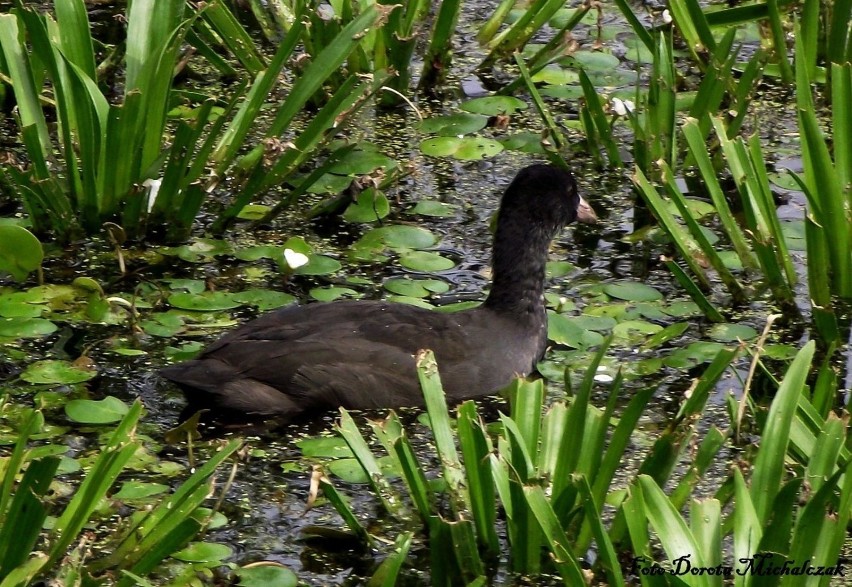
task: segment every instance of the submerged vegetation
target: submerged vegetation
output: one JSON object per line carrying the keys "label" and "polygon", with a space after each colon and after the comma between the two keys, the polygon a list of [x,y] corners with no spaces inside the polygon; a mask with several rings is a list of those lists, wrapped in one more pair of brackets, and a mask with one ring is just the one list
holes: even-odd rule
{"label": "submerged vegetation", "polygon": [[[197,584],[225,579],[251,585],[343,582],[344,573],[371,585],[512,583],[685,585],[828,585],[841,569],[852,515],[847,369],[852,281],[852,1],[702,5],[695,0],[672,0],[660,12],[641,12],[626,2],[574,4],[552,0],[482,2],[249,0],[246,11],[229,3],[134,0],[99,22],[83,0],[57,0],[50,6],[0,3],[0,274],[0,587],[52,580],[71,585]],[[288,441],[283,451],[267,436],[228,441],[198,439],[195,419],[164,435],[180,409],[177,399],[144,375],[167,361],[192,357],[207,334],[237,324],[237,317],[305,300],[379,296],[450,312],[481,300],[475,268],[485,259],[461,221],[484,212],[491,183],[534,158],[574,167],[605,220],[600,229],[577,229],[571,251],[561,244],[548,266],[548,354],[538,367],[543,379],[510,385],[508,415],[469,401],[450,412],[441,395],[439,365],[424,351],[418,367],[429,415],[417,422],[403,412],[368,422],[344,411],[332,431]],[[322,546],[297,544],[292,523],[278,533],[254,535],[259,508],[298,511],[308,501],[302,533]],[[776,574],[771,568],[823,568],[825,575]],[[320,565],[298,564],[300,555],[326,551]],[[627,205],[606,190],[635,197]],[[231,474],[215,471],[231,458]]]}

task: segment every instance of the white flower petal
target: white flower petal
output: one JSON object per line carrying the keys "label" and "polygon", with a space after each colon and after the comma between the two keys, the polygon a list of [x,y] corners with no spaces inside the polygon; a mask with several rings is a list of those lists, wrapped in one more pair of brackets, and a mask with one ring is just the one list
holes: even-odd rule
{"label": "white flower petal", "polygon": [[292,269],[296,269],[308,263],[309,259],[306,255],[297,252],[287,247],[284,252],[284,258],[287,265]]}

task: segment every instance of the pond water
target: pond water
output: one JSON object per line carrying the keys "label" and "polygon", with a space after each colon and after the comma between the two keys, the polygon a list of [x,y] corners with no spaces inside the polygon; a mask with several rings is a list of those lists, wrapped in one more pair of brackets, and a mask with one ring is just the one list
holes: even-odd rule
{"label": "pond water", "polygon": [[[543,156],[506,150],[492,159],[470,162],[423,156],[417,115],[407,108],[392,111],[362,110],[354,137],[411,169],[387,190],[392,210],[380,225],[413,224],[433,232],[438,243],[428,249],[454,261],[452,270],[433,272],[405,268],[394,254],[388,260],[357,263],[349,260],[351,246],[375,224],[349,223],[335,217],[305,221],[302,213],[327,196],[318,193],[270,225],[255,227],[242,222],[224,238],[231,251],[281,243],[300,235],[316,251],[342,262],[341,270],[323,275],[284,275],[271,259],[241,260],[231,253],[212,255],[198,248],[177,253],[142,245],[125,246],[129,275],[120,277],[112,249],[103,241],[84,242],[52,253],[45,265],[45,284],[64,285],[81,276],[97,279],[109,295],[140,296],[141,328],[134,332],[123,321],[97,326],[78,314],[79,299],[51,300],[50,316],[60,325],[58,332],[42,339],[6,342],[0,349],[4,369],[0,379],[10,405],[41,404],[56,433],[47,442],[74,447],[68,456],[85,456],[98,439],[98,431],[65,420],[61,407],[68,398],[116,396],[127,403],[140,396],[148,410],[139,431],[150,437],[149,452],[166,462],[187,463],[186,445],[167,446],[162,433],[176,424],[184,403],[178,391],[155,376],[153,370],[180,356],[180,344],[212,341],[228,328],[259,313],[245,306],[212,313],[170,333],[146,327],[164,307],[153,302],[155,290],[179,291],[188,285],[163,280],[182,279],[219,291],[265,289],[286,292],[305,304],[322,294],[314,288],[343,287],[368,300],[393,295],[383,284],[394,277],[431,278],[447,283],[447,290],[421,299],[436,305],[483,299],[488,285],[489,223],[504,188],[519,169]],[[603,363],[601,376],[613,376],[620,366],[626,375],[625,402],[639,387],[658,387],[633,449],[638,457],[682,400],[682,394],[722,344],[736,344],[736,336],[703,320],[659,258],[670,249],[658,233],[646,228],[647,211],[637,206],[626,169],[601,171],[589,154],[575,147],[570,163],[584,196],[598,212],[598,225],[570,227],[554,243],[550,258],[554,262],[547,288],[551,308],[560,311],[551,325],[551,348],[540,366],[552,398],[565,396],[561,378],[566,367],[574,381],[581,376],[599,334],[616,330],[616,339]],[[277,561],[295,571],[301,580],[312,585],[353,584],[371,573],[386,552],[362,552],[332,530],[343,528],[341,520],[327,503],[306,510],[313,464],[326,461],[304,457],[297,440],[330,433],[336,416],[329,414],[314,421],[248,433],[249,457],[240,466],[221,509],[228,523],[207,532],[205,540],[228,544],[235,550],[231,562]],[[761,135],[768,159],[778,169],[796,167],[799,148],[793,96],[769,83],[761,87],[746,126]],[[416,102],[425,118],[457,112],[459,102],[475,97],[489,81],[477,78],[472,68],[483,56],[473,37],[481,21],[494,7],[484,1],[462,16],[455,66],[445,99]],[[600,91],[631,95],[636,68],[644,81],[648,71],[631,60],[628,28],[612,5],[603,6],[603,48],[617,58],[617,68],[604,70],[596,79]],[[100,375],[86,384],[35,386],[16,377],[38,359],[75,359],[83,354],[91,358]],[[335,480],[376,533],[391,541],[401,529],[384,519],[366,486]],[[723,378],[704,415],[702,427],[729,425],[724,400],[728,393],[739,394],[748,362],[741,358],[735,371]],[[768,338],[783,358],[805,338],[804,322],[795,318],[777,324]],[[759,296],[749,306],[729,312],[729,321],[760,331],[773,307]],[[575,99],[550,99],[549,104],[575,144],[582,142]],[[801,194],[778,185],[779,214],[793,224],[802,220],[804,204]],[[725,476],[740,447],[725,448],[697,493],[710,494]],[[421,456],[435,464],[430,438],[414,412],[402,411]],[[405,584],[429,585],[424,543],[412,548],[412,568],[405,570]],[[485,130],[496,136],[541,129],[533,108],[512,116],[509,130]],[[576,342],[559,329],[559,315],[585,316],[587,339]],[[653,348],[642,348],[652,335],[677,322],[688,325],[682,334]],[[413,215],[407,212],[421,200],[449,205],[447,217]],[[591,51],[597,39],[594,18],[574,34],[581,51]],[[129,477],[172,484],[180,478],[143,465]],[[658,293],[647,298],[611,287],[639,283]],[[493,584],[525,584],[503,567],[498,569]],[[505,407],[495,398],[483,402],[491,415]],[[619,141],[627,146],[632,141],[625,125],[619,128]],[[799,285],[800,308],[807,312],[805,285]],[[34,286],[7,283],[2,294]],[[0,440],[9,444],[9,428],[0,424]],[[696,73],[684,68],[685,84],[695,83]],[[729,306],[723,294],[711,298],[721,309]],[[243,429],[227,429],[216,435],[247,434]],[[277,194],[268,194],[262,203],[274,204]]]}

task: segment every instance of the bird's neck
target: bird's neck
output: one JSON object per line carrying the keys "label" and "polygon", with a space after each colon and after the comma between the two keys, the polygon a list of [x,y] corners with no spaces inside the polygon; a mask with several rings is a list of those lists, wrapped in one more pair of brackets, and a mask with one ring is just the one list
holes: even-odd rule
{"label": "bird's neck", "polygon": [[523,226],[518,224],[506,226],[506,223],[498,223],[498,230],[495,236],[492,260],[493,274],[491,290],[484,304],[489,309],[516,314],[519,320],[541,319],[545,311],[543,292],[548,249],[552,236],[540,227]]}

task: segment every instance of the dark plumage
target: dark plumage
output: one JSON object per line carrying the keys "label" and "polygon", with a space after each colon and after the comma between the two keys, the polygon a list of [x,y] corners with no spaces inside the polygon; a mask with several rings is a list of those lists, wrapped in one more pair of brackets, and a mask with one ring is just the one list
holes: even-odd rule
{"label": "dark plumage", "polygon": [[493,249],[493,282],[490,293],[481,307],[455,313],[439,313],[408,305],[374,301],[345,301],[284,308],[250,321],[208,346],[196,359],[162,369],[160,373],[183,388],[192,408],[291,418],[303,412],[334,408],[372,408],[422,405],[422,395],[417,381],[414,356],[420,348],[434,350],[445,391],[451,401],[492,394],[516,377],[531,373],[546,347],[546,316],[542,290],[549,244],[562,227],[574,221],[595,222],[594,213],[578,195],[575,181],[568,171],[545,165],[533,165],[520,171],[502,197]]}

